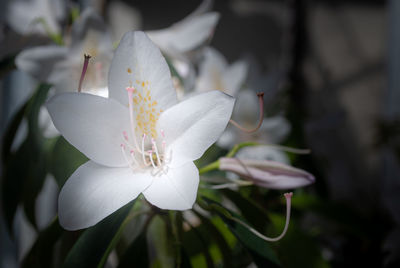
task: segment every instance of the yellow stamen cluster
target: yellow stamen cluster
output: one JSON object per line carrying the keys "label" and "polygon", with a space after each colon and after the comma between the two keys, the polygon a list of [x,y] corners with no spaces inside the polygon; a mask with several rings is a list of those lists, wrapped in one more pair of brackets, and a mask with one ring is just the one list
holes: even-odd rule
{"label": "yellow stamen cluster", "polygon": [[[136,125],[135,130],[136,132],[148,135],[155,139],[157,138],[156,124],[162,110],[157,107],[157,101],[152,99],[149,81],[135,80],[136,85],[135,88],[136,90],[133,95],[133,109],[136,115]],[[132,72],[129,67],[127,70],[128,74]]]}

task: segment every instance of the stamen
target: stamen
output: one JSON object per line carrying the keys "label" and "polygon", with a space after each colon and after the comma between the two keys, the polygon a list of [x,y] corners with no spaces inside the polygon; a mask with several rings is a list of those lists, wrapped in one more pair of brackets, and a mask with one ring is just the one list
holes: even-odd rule
{"label": "stamen", "polygon": [[257,95],[259,99],[259,120],[258,124],[255,128],[251,129],[247,129],[241,126],[235,121],[232,119],[229,120],[230,123],[241,130],[248,133],[253,133],[257,131],[261,126],[263,121],[264,114],[263,113],[263,98],[264,94],[262,91],[261,93],[257,93]]}
{"label": "stamen", "polygon": [[155,140],[152,138],[152,142],[154,150],[156,154],[158,165],[161,166],[161,162],[159,154],[157,148]]}
{"label": "stamen", "polygon": [[153,151],[151,150],[148,151],[150,160],[152,165],[154,169],[158,169],[157,168],[153,160],[153,154],[152,156]]}
{"label": "stamen", "polygon": [[123,131],[123,135],[125,140],[128,141],[128,136],[126,131]]}
{"label": "stamen", "polygon": [[131,169],[134,170],[134,168],[126,155],[125,148],[126,150],[126,148],[125,144],[121,144],[121,149],[125,160],[128,164]]}
{"label": "stamen", "polygon": [[[135,126],[133,112],[133,106],[132,95],[134,91],[135,93],[135,88],[131,87],[127,87],[126,89],[128,93],[128,97],[129,111],[130,119],[131,129],[133,136],[134,142],[137,150],[140,151],[138,143],[136,139],[135,130]],[[143,150],[142,151],[143,153]]]}
{"label": "stamen", "polygon": [[135,150],[131,150],[130,153],[131,157],[133,160],[136,166],[140,167],[140,166],[136,159],[134,151]]}
{"label": "stamen", "polygon": [[145,143],[146,135],[147,134],[143,134],[142,139],[142,151],[141,151],[143,163],[146,165],[144,166],[148,166],[151,164],[147,162],[145,158],[144,143]]}
{"label": "stamen", "polygon": [[79,82],[78,88],[78,92],[81,92],[81,89],[84,78],[88,67],[89,61],[91,57],[90,55],[86,54],[84,54],[84,62],[82,70],[81,75]]}
{"label": "stamen", "polygon": [[247,228],[254,234],[265,241],[274,242],[278,241],[283,238],[286,233],[287,232],[290,220],[291,202],[291,198],[293,194],[292,192],[289,193],[285,193],[284,195],[286,199],[286,208],[287,206],[286,219],[285,226],[283,232],[278,236],[274,238],[272,238],[265,236],[244,222],[239,219],[235,217],[230,218]]}

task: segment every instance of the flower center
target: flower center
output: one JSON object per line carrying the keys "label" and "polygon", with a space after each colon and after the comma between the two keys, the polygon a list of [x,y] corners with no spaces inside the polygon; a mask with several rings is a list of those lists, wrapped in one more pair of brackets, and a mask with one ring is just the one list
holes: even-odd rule
{"label": "flower center", "polygon": [[[166,174],[168,170],[167,164],[170,163],[172,151],[167,158],[166,151],[165,135],[163,130],[160,130],[161,138],[157,139],[159,133],[156,131],[156,124],[161,111],[156,113],[156,109],[157,101],[151,101],[150,92],[147,87],[146,83],[142,82],[142,86],[145,93],[145,97],[132,86],[126,88],[128,94],[128,98],[130,119],[130,125],[131,139],[129,136],[127,131],[122,131],[123,143],[121,143],[121,148],[125,159],[132,170],[144,171],[150,168],[153,176],[156,175]],[[139,138],[138,134],[142,136],[139,143]]]}

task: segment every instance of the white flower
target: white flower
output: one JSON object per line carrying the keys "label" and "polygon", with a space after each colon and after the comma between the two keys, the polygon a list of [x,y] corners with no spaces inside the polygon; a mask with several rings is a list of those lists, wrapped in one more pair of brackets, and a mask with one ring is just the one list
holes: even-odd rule
{"label": "white flower", "polygon": [[193,12],[185,18],[169,27],[161,30],[146,31],[151,40],[166,54],[173,57],[179,57],[184,53],[186,53],[198,48],[208,40],[210,39],[214,32],[214,30],[219,19],[219,13],[215,12],[207,12],[211,1],[203,1],[203,3]]}
{"label": "white flower", "polygon": [[216,50],[210,47],[204,48],[204,57],[202,63],[200,64],[199,75],[197,80],[196,85],[195,91],[202,92],[207,91],[211,89],[215,89],[220,90],[232,96],[235,96],[243,84],[246,78],[248,66],[244,61],[238,61],[230,65],[229,66],[227,62],[223,55]]}
{"label": "white flower", "polygon": [[[53,33],[60,33],[60,28],[58,21],[65,17],[65,4],[63,0],[12,0],[7,6],[5,14],[7,22],[14,30],[20,34],[28,34],[32,33],[47,34],[47,30]],[[43,20],[42,24],[37,20]]]}
{"label": "white flower", "polygon": [[[242,131],[231,125],[227,129],[218,141],[218,145],[224,148],[229,148],[234,144],[250,141],[273,144],[278,143],[284,140],[290,132],[291,127],[288,121],[283,116],[277,115],[272,117],[264,117],[261,127],[254,133],[247,133]],[[257,125],[257,119],[260,111],[256,94],[251,90],[243,90],[235,96],[237,99],[232,118],[244,127],[250,129]],[[254,150],[254,146],[248,148],[248,150]]]}
{"label": "white flower", "polygon": [[84,54],[89,54],[91,58],[88,70],[87,70],[83,87],[83,92],[104,96],[108,96],[107,85],[107,74],[112,56],[112,44],[111,37],[106,26],[100,17],[92,9],[86,9],[78,20],[72,25],[70,45],[66,46],[41,46],[32,48],[25,50],[18,55],[16,59],[16,64],[19,69],[27,72],[37,79],[53,84],[57,92],[76,91],[78,87],[78,82],[81,75],[84,58]]}
{"label": "white flower", "polygon": [[59,219],[64,228],[72,230],[88,227],[96,223],[142,193],[149,202],[162,209],[184,210],[190,209],[195,201],[199,179],[199,173],[193,161],[201,156],[207,148],[215,142],[226,127],[232,112],[234,99],[227,95],[217,91],[207,92],[178,103],[167,63],[158,49],[143,32],[128,32],[121,41],[112,61],[109,76],[109,85],[110,99],[82,93],[66,93],[55,96],[47,103],[47,107],[56,127],[66,139],[88,157],[90,161],[78,168],[65,184],[59,196]]}

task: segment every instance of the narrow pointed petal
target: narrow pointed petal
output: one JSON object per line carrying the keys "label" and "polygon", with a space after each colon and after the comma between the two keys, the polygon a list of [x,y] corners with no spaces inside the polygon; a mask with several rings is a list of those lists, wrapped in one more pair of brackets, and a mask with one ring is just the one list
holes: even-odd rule
{"label": "narrow pointed petal", "polygon": [[179,22],[166,29],[146,32],[152,41],[156,43],[160,48],[168,54],[170,48],[181,53],[183,53],[194,49],[198,47],[211,37],[213,33],[220,16],[215,11],[191,17]]}
{"label": "narrow pointed petal", "polygon": [[237,61],[227,68],[224,73],[222,79],[224,84],[226,88],[226,92],[231,95],[235,97],[237,93],[243,84],[247,76],[248,66],[245,61]]}
{"label": "narrow pointed petal", "polygon": [[56,46],[40,46],[33,48],[27,49],[21,52],[16,58],[16,64],[19,69],[28,73],[35,78],[41,81],[49,82],[50,78],[53,73],[55,65],[61,61],[66,59],[68,55],[68,50],[66,47]]}
{"label": "narrow pointed petal", "polygon": [[209,147],[220,137],[230,119],[235,99],[219,91],[209,91],[211,92],[202,93],[183,101],[164,112],[160,117],[158,127],[160,131],[164,129],[165,135],[165,139],[168,150],[172,151],[172,165],[179,165],[199,158],[205,151]]}
{"label": "narrow pointed petal", "polygon": [[153,182],[143,193],[147,200],[154,205],[162,209],[181,210],[191,209],[196,199],[197,192],[199,181],[199,173],[197,168],[192,161],[178,168],[170,168],[167,174],[159,177],[154,177]]}
{"label": "narrow pointed petal", "polygon": [[146,35],[142,32],[129,32],[125,34],[115,52],[111,65],[109,76],[109,97],[118,101],[124,105],[128,105],[128,101],[126,88],[131,86],[135,88],[138,93],[144,94],[146,90],[150,91],[151,99],[157,101],[157,109],[165,110],[176,103],[177,99],[175,89],[173,88],[170,71],[166,62],[160,51]]}
{"label": "narrow pointed petal", "polygon": [[135,198],[145,189],[151,184],[152,178],[148,173],[133,173],[130,168],[110,168],[98,165],[91,160],[77,169],[66,182],[60,193],[58,207],[60,224],[67,230],[75,230],[89,227],[95,224]]}
{"label": "narrow pointed petal", "polygon": [[114,100],[83,93],[66,93],[59,94],[49,100],[46,105],[55,126],[62,135],[74,146],[92,160],[98,163],[106,166],[117,167],[126,166],[127,162],[124,159],[120,146],[123,139],[123,131],[129,131],[129,116],[128,109]]}

